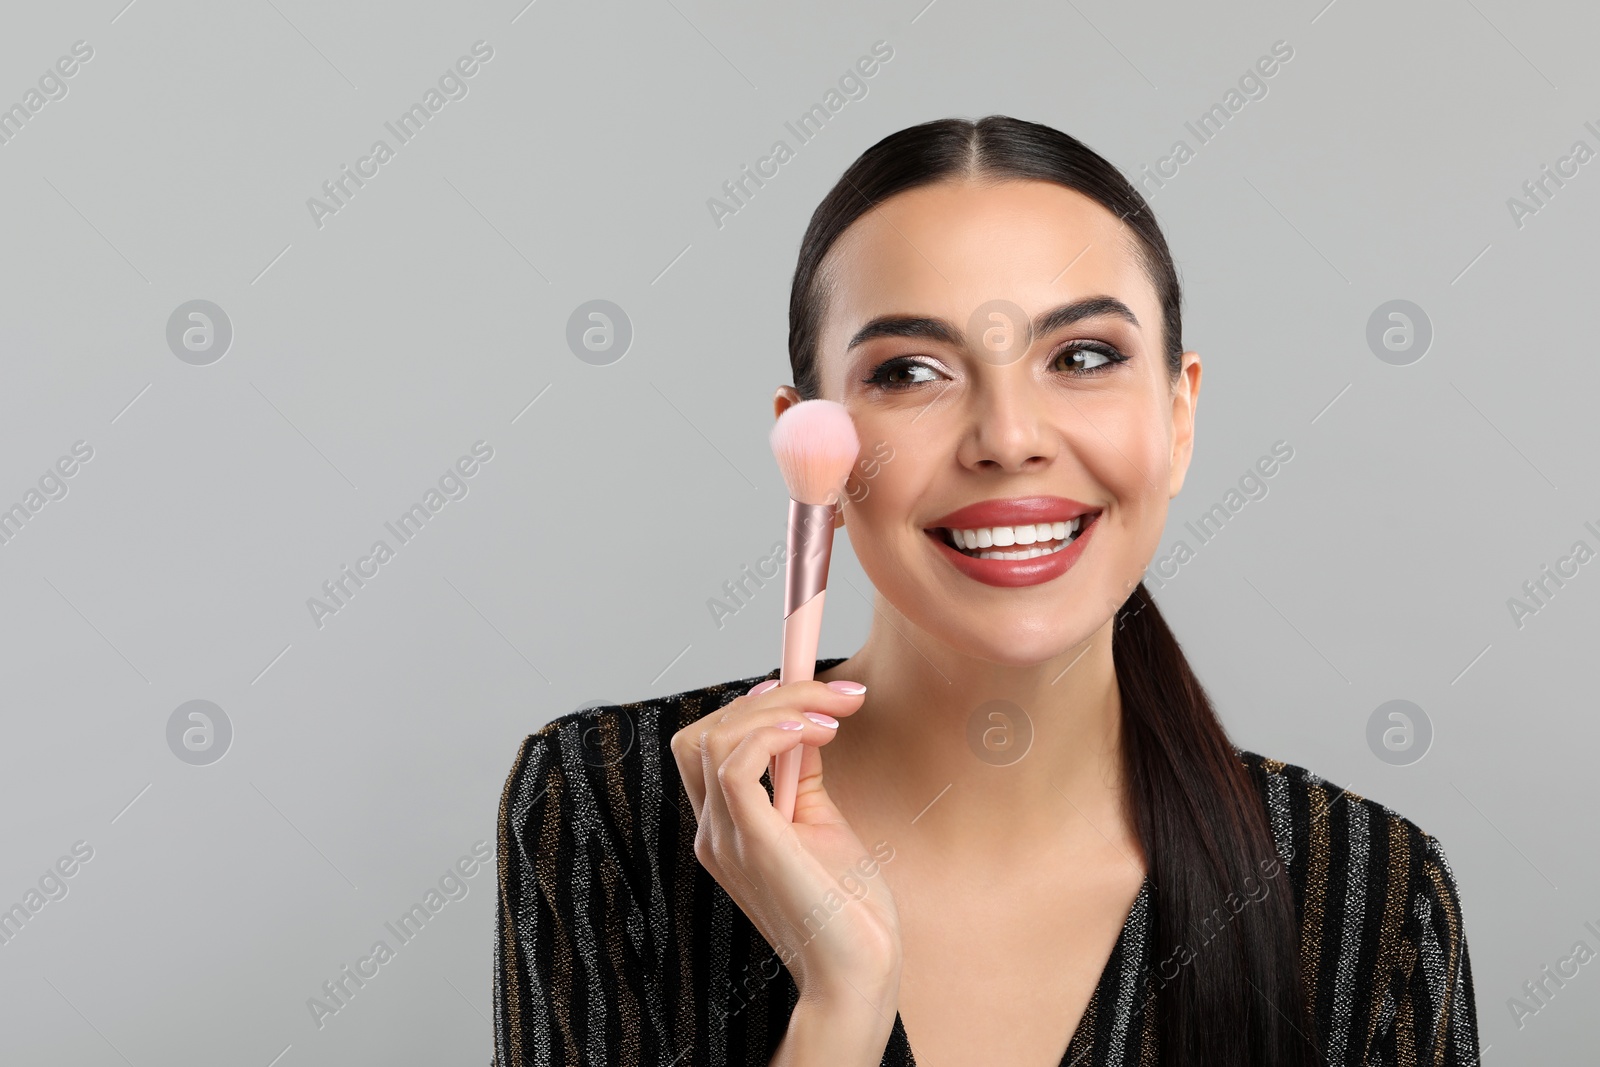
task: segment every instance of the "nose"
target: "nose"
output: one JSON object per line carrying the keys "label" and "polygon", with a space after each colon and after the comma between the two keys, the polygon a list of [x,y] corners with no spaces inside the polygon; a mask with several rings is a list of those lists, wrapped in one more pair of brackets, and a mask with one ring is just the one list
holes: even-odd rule
{"label": "nose", "polygon": [[957,455],[963,465],[974,470],[1025,473],[1046,467],[1056,458],[1061,441],[1051,422],[1040,384],[1030,378],[1027,361],[1019,360],[1006,366],[984,368],[978,386],[969,393],[970,402],[964,416],[969,422]]}

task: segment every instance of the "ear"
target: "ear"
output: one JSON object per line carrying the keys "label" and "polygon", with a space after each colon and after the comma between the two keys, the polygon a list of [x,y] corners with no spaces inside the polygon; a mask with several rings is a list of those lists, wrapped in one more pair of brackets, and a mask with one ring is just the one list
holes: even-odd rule
{"label": "ear", "polygon": [[797,390],[791,385],[781,385],[774,391],[774,417],[775,421],[786,409],[801,401]]}
{"label": "ear", "polygon": [[1197,352],[1190,350],[1182,353],[1180,371],[1172,390],[1172,404],[1171,411],[1172,425],[1169,485],[1169,498],[1176,496],[1182,488],[1193,451],[1195,418],[1202,373],[1201,361]]}

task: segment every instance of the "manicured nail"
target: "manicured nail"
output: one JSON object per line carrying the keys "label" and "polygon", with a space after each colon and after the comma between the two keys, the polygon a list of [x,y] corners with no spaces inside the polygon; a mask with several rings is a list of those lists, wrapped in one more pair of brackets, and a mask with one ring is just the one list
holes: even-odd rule
{"label": "manicured nail", "polygon": [[827,687],[839,693],[846,695],[859,695],[865,693],[866,687],[856,682],[839,680],[826,683]]}
{"label": "manicured nail", "polygon": [[804,730],[804,724],[797,721],[790,721],[779,722],[777,725],[780,729],[795,731],[794,730]]}
{"label": "manicured nail", "polygon": [[747,691],[747,695],[757,695],[765,692],[779,685],[779,680],[775,679],[770,679],[757,684]]}
{"label": "manicured nail", "polygon": [[825,714],[812,712],[804,712],[805,716],[817,725],[833,729],[837,729],[839,725],[838,720]]}

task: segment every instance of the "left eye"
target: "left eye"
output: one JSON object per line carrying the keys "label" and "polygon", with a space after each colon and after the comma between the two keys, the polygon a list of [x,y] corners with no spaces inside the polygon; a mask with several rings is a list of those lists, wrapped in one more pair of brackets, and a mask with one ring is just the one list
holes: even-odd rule
{"label": "left eye", "polygon": [[1113,350],[1099,345],[1084,344],[1063,349],[1057,356],[1057,360],[1065,359],[1074,374],[1085,374],[1099,371],[1110,365],[1123,362],[1126,358]]}

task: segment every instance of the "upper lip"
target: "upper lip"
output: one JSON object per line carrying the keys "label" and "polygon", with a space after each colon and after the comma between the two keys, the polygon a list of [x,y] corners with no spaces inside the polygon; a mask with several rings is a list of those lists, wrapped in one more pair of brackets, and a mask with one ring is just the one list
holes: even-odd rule
{"label": "upper lip", "polygon": [[932,521],[928,528],[973,529],[1001,526],[1011,526],[1068,521],[1082,515],[1100,510],[1094,506],[1058,496],[1039,495],[1035,496],[986,500],[967,505]]}

